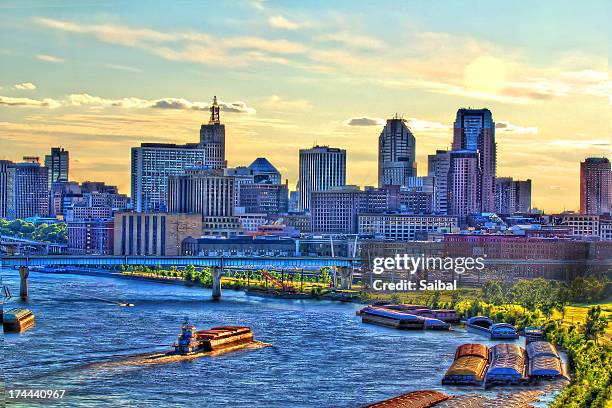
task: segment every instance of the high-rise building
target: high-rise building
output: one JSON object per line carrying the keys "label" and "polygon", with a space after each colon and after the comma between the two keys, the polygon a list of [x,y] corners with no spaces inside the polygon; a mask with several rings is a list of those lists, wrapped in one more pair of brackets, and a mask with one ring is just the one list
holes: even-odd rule
{"label": "high-rise building", "polygon": [[273,184],[282,184],[281,175],[279,171],[265,158],[259,157],[252,163],[247,167],[252,171],[254,178],[254,183],[260,183],[265,182]]}
{"label": "high-rise building", "polygon": [[0,160],[0,217],[5,218],[7,217],[8,201],[7,202],[8,196],[8,172],[9,168],[13,163],[7,160]]}
{"label": "high-rise building", "polygon": [[612,212],[612,179],[611,164],[608,158],[603,157],[601,158],[588,158],[580,164],[580,212],[583,214],[603,214]]}
{"label": "high-rise building", "polygon": [[391,185],[407,186],[409,178],[417,175],[416,161],[415,157],[416,141],[414,136],[406,124],[406,120],[396,117],[392,119],[388,119],[379,137],[378,150],[378,183],[380,187]]}
{"label": "high-rise building", "polygon": [[209,168],[220,169],[227,167],[227,164],[225,158],[225,125],[220,122],[220,107],[218,104],[216,95],[214,97],[213,102],[210,108],[210,118],[208,124],[201,124],[200,135],[200,147],[206,151],[205,160],[203,164]]}
{"label": "high-rise building", "polygon": [[361,234],[373,235],[377,238],[386,240],[399,241],[412,241],[426,237],[427,233],[444,231],[448,232],[457,227],[457,217],[442,215],[422,215],[400,214],[359,214],[358,219],[358,233]]}
{"label": "high-rise building", "polygon": [[464,150],[474,152],[478,152],[478,165],[480,174],[477,180],[481,206],[480,210],[483,212],[491,212],[495,211],[495,193],[496,159],[495,124],[493,120],[491,111],[487,109],[467,109],[463,108],[458,110],[454,126],[453,150]]}
{"label": "high-rise building", "polygon": [[53,183],[58,182],[67,182],[69,178],[69,152],[60,147],[52,147],[50,154],[45,156],[45,166],[48,170],[49,175],[48,178],[48,188],[50,190]]}
{"label": "high-rise building", "polygon": [[310,149],[300,149],[299,154],[299,179],[298,183],[299,199],[299,211],[307,211],[310,207],[310,196],[313,191],[321,191],[346,185],[346,150],[337,148],[333,148],[326,146],[315,146]]}
{"label": "high-rise building", "polygon": [[254,177],[253,172],[250,168],[243,166],[239,166],[234,168],[225,168],[223,171],[224,175],[233,177],[235,186],[234,190],[235,194],[235,207],[240,207],[240,191],[243,184],[254,184]]}
{"label": "high-rise building", "polygon": [[240,224],[238,219],[234,217],[235,201],[235,182],[233,177],[223,175],[223,170],[203,167],[186,169],[183,175],[168,177],[168,211],[172,213],[196,213],[201,215],[203,222],[203,235],[221,235],[228,236],[240,231]]}
{"label": "high-rise building", "polygon": [[8,167],[7,178],[7,218],[12,219],[20,218],[19,219],[37,216],[43,217],[48,216],[49,212],[48,169],[40,165],[36,158],[23,158],[27,162],[13,164]]}
{"label": "high-rise building", "polygon": [[138,212],[166,211],[166,194],[168,177],[182,174],[185,168],[195,166],[202,166],[205,162],[207,151],[197,144],[187,144],[183,145],[171,144],[144,143],[139,147],[133,147],[131,151],[131,200],[134,210]]}
{"label": "high-rise building", "polygon": [[68,253],[76,255],[113,255],[114,227],[114,223],[112,218],[106,219],[99,219],[69,220],[67,223]]}
{"label": "high-rise building", "polygon": [[478,152],[464,150],[450,151],[449,171],[448,176],[448,214],[458,216],[461,224],[469,214],[481,212],[481,205],[478,184],[480,174],[478,165],[479,161]]}
{"label": "high-rise building", "polygon": [[495,212],[499,214],[513,214],[517,212],[526,213],[531,209],[531,180],[529,179],[524,181],[518,180],[514,180],[510,177],[498,177],[496,180],[496,188],[495,193],[496,197],[495,201],[496,207]]}
{"label": "high-rise building", "polygon": [[322,234],[349,234],[357,232],[357,216],[361,206],[362,192],[358,186],[342,186],[320,191],[312,191],[311,196],[310,211],[312,215],[312,232]]}
{"label": "high-rise building", "polygon": [[450,152],[445,150],[437,150],[435,155],[428,155],[428,175],[434,178],[434,185],[433,208],[434,213],[439,214],[448,214],[448,177],[450,161]]}
{"label": "high-rise building", "polygon": [[239,196],[239,206],[244,208],[246,213],[256,213],[275,214],[288,212],[288,186],[284,184],[252,183],[254,184],[241,184]]}

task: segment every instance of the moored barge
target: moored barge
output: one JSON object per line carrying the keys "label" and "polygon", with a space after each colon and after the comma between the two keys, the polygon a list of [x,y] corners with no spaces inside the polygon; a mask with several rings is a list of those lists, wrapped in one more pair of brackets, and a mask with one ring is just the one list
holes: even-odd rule
{"label": "moored barge", "polygon": [[428,408],[433,407],[439,403],[452,398],[449,396],[436,391],[430,390],[423,390],[421,391],[414,391],[368,405],[363,408]]}
{"label": "moored barge", "polygon": [[564,375],[561,362],[561,359],[554,345],[544,341],[533,341],[526,345],[528,360],[528,373],[530,377],[541,378],[553,378],[560,377]]}
{"label": "moored barge", "polygon": [[490,365],[485,378],[485,386],[497,384],[519,384],[527,381],[526,364],[526,354],[523,348],[515,344],[502,343],[494,346],[490,350]]}
{"label": "moored barge", "polygon": [[3,326],[4,332],[16,332],[18,333],[27,330],[35,324],[35,318],[34,314],[31,310],[23,308],[15,308],[3,313]]}
{"label": "moored barge", "polygon": [[208,330],[196,331],[196,327],[185,322],[182,326],[176,342],[174,345],[175,353],[184,355],[196,352],[206,352],[215,351],[230,346],[251,343],[253,342],[253,333],[249,327],[233,326],[224,326],[214,327]]}
{"label": "moored barge", "polygon": [[491,326],[490,331],[490,337],[492,340],[499,339],[517,339],[519,336],[516,329],[513,325],[506,323],[496,323]]}
{"label": "moored barge", "polygon": [[379,325],[404,330],[420,330],[425,328],[425,319],[419,316],[381,307],[371,306],[362,308],[359,312],[362,318],[362,322],[366,323]]}
{"label": "moored barge", "polygon": [[442,384],[447,385],[480,385],[483,383],[488,364],[489,351],[487,347],[481,344],[476,344],[468,343],[458,347],[455,353],[455,359],[447,371],[442,380]]}

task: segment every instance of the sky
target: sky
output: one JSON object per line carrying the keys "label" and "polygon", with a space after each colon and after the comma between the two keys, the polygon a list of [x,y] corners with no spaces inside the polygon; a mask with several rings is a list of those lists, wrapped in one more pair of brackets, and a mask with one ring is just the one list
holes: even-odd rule
{"label": "sky", "polygon": [[130,148],[144,142],[179,143],[198,142],[200,125],[208,121],[208,106],[215,94],[222,103],[221,119],[226,125],[226,156],[229,166],[248,165],[258,157],[267,157],[289,181],[292,191],[298,178],[298,150],[318,144],[347,149],[347,184],[377,185],[377,140],[386,119],[398,114],[405,118],[417,141],[418,175],[427,175],[427,155],[450,146],[454,117],[459,107],[489,107],[497,124],[497,175],[532,180],[532,206],[551,212],[579,209],[579,162],[589,156],[610,157],[610,117],[609,38],[610,1],[581,2],[552,0],[497,2],[475,0],[453,1],[260,1],[78,1],[3,1],[0,5],[0,158],[18,161],[24,156],[44,156],[52,146],[62,146],[71,152],[71,179],[104,181],[129,194]]}

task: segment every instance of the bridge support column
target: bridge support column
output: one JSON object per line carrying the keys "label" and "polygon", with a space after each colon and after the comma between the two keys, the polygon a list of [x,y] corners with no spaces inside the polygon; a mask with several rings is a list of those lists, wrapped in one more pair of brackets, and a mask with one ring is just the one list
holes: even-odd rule
{"label": "bridge support column", "polygon": [[338,267],[337,269],[339,274],[340,274],[341,289],[345,290],[346,289],[351,289],[352,287],[352,271],[347,267]]}
{"label": "bridge support column", "polygon": [[20,266],[19,268],[20,280],[20,297],[22,301],[23,301],[27,300],[28,296],[28,280],[29,272],[28,267],[24,266]]}
{"label": "bridge support column", "polygon": [[212,280],[212,294],[213,300],[219,300],[221,297],[221,277],[223,270],[221,267],[213,267],[211,268]]}

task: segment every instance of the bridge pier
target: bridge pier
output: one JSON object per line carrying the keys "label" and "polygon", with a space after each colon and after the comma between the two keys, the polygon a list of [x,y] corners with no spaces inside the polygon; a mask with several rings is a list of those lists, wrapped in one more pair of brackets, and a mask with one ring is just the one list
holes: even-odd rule
{"label": "bridge pier", "polygon": [[341,289],[345,290],[347,289],[351,289],[352,287],[352,270],[351,270],[347,267],[337,267],[337,269],[340,275]]}
{"label": "bridge pier", "polygon": [[20,266],[19,268],[20,280],[20,299],[23,301],[27,300],[28,296],[28,281],[29,271],[28,267],[24,266]]}
{"label": "bridge pier", "polygon": [[213,300],[219,300],[221,297],[221,276],[223,271],[222,267],[214,266],[215,267],[211,267],[212,281],[212,296]]}

